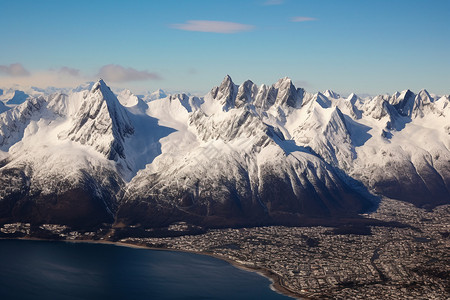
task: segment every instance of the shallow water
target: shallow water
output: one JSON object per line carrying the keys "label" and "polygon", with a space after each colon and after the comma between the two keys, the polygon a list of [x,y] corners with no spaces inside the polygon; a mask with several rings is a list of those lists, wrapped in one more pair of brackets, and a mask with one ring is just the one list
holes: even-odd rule
{"label": "shallow water", "polygon": [[187,253],[130,248],[103,244],[16,240],[0,240],[0,299],[290,299],[271,290],[269,280],[255,273],[238,269],[226,262],[212,257]]}

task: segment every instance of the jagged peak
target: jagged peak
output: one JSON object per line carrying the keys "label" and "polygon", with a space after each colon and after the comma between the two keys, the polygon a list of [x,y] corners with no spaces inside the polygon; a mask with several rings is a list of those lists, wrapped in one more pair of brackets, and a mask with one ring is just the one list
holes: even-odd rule
{"label": "jagged peak", "polygon": [[327,89],[327,90],[323,92],[323,95],[327,96],[325,97],[330,97],[336,99],[340,98],[340,95],[331,90]]}
{"label": "jagged peak", "polygon": [[350,102],[353,105],[355,105],[358,100],[360,99],[359,96],[354,93],[351,93],[346,99],[346,101]]}
{"label": "jagged peak", "polygon": [[327,99],[329,98],[325,96],[325,95],[320,92],[318,92],[313,96],[313,100],[319,104],[322,108],[327,108],[331,107],[331,100]]}
{"label": "jagged peak", "polygon": [[233,82],[230,76],[228,75],[227,74],[219,87],[214,87],[211,91],[210,93],[213,99],[218,100],[223,105],[222,108],[225,111],[229,111],[227,110],[234,107],[234,102],[237,92],[237,87]]}
{"label": "jagged peak", "polygon": [[151,95],[154,95],[160,97],[167,97],[167,93],[163,90],[160,88],[151,93]]}
{"label": "jagged peak", "polygon": [[276,99],[275,104],[279,106],[284,105],[291,107],[300,107],[303,96],[303,93],[300,94],[293,84],[291,79],[289,77],[285,77],[278,80],[271,88],[276,89]]}
{"label": "jagged peak", "polygon": [[429,93],[426,89],[421,89],[423,90],[420,90],[418,94],[421,98],[423,100],[427,100],[432,101],[433,98],[431,97]]}
{"label": "jagged peak", "polygon": [[[102,102],[105,101],[107,104],[109,110],[113,109],[117,109],[118,106],[122,106],[116,95],[114,94],[110,88],[105,82],[104,80],[100,78],[92,87],[90,93],[94,94],[98,92],[100,93],[100,96],[95,98]],[[134,94],[130,92],[131,95],[135,95]]]}
{"label": "jagged peak", "polygon": [[243,84],[242,82],[242,86],[251,86],[255,84],[250,80],[246,80],[246,82],[245,80]]}
{"label": "jagged peak", "polygon": [[407,89],[408,90],[402,90],[404,91],[394,93],[390,98],[389,96],[389,103],[395,106],[403,106],[406,100],[407,101],[411,98],[415,96],[413,92],[411,90]]}
{"label": "jagged peak", "polygon": [[235,87],[235,85],[230,76],[231,75],[226,75],[219,86],[216,86],[212,88],[210,92],[213,98],[217,98],[219,92],[223,92],[222,93]]}
{"label": "jagged peak", "polygon": [[287,76],[281,78],[277,81],[280,82],[285,82],[289,81],[292,82],[292,80]]}
{"label": "jagged peak", "polygon": [[234,84],[234,82],[232,80],[231,76],[227,74],[224,78],[220,86],[222,87],[223,86],[228,86]]}
{"label": "jagged peak", "polygon": [[255,85],[251,80],[247,80],[241,84],[238,89],[238,95],[242,93],[244,93],[250,91]]}
{"label": "jagged peak", "polygon": [[[412,91],[409,90],[408,88],[407,90],[397,91],[390,96],[391,100],[392,99],[391,101],[395,102],[397,101],[398,103],[399,99],[404,99],[407,93]],[[382,95],[377,95],[380,96]]]}
{"label": "jagged peak", "polygon": [[351,93],[347,98],[347,100],[351,101],[349,100],[353,99],[357,99],[358,97],[355,93]]}
{"label": "jagged peak", "polygon": [[326,97],[322,92],[318,92],[315,94],[313,94],[313,98],[314,100],[321,99],[327,99],[329,101],[328,97]]}
{"label": "jagged peak", "polygon": [[437,101],[450,101],[450,95],[442,95],[444,96],[437,97]]}
{"label": "jagged peak", "polygon": [[403,90],[400,94],[399,98],[403,98],[404,99],[408,98],[412,95],[414,94],[411,90],[407,89],[408,90]]}
{"label": "jagged peak", "polygon": [[284,78],[280,78],[275,84],[274,87],[280,89],[284,88],[291,87],[291,86],[295,88],[293,85],[292,80],[288,77],[282,77]]}
{"label": "jagged peak", "polygon": [[249,103],[253,101],[258,91],[257,87],[256,86],[251,80],[246,80],[245,82],[240,85],[237,94],[235,102],[235,106],[237,107],[241,107],[245,105],[247,103]]}
{"label": "jagged peak", "polygon": [[[338,123],[343,124],[345,131],[347,131],[346,122],[345,123],[345,118],[342,112],[339,108],[340,107],[334,106],[336,107],[331,108],[331,113],[329,113],[327,122],[331,127],[333,123],[334,124]],[[334,128],[334,130],[337,130],[337,128]]]}
{"label": "jagged peak", "polygon": [[119,158],[125,158],[124,146],[123,145],[124,138],[134,133],[134,128],[130,120],[126,109],[124,108],[115,95],[101,78],[92,86],[90,93],[86,95],[76,115],[73,123],[71,127],[68,131],[61,132],[58,136],[62,140],[68,138],[73,141],[92,146],[99,152],[105,155],[108,159],[117,161]]}
{"label": "jagged peak", "polygon": [[175,93],[177,94],[173,94],[168,97],[169,101],[178,100],[182,100],[187,99],[190,97],[187,94],[183,93]]}
{"label": "jagged peak", "polygon": [[100,88],[107,89],[105,88],[109,89],[109,88],[102,78],[101,78],[96,82],[94,83],[91,89],[91,92],[93,92],[98,89]]}

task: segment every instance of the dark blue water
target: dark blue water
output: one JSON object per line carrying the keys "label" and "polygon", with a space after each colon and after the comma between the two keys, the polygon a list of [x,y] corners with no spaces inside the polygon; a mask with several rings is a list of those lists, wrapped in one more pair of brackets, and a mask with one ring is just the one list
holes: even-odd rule
{"label": "dark blue water", "polygon": [[269,289],[269,280],[255,273],[240,270],[221,260],[206,256],[187,253],[138,249],[102,244],[12,240],[0,240],[0,299],[290,299]]}

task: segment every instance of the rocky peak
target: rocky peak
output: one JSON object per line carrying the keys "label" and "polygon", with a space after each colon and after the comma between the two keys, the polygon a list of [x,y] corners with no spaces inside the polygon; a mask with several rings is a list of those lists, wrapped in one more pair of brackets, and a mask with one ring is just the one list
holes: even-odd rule
{"label": "rocky peak", "polygon": [[235,103],[236,108],[243,107],[245,104],[253,102],[253,100],[255,97],[258,91],[256,85],[252,82],[253,81],[247,80],[239,87]]}
{"label": "rocky peak", "polygon": [[26,127],[28,126],[31,120],[41,113],[42,109],[46,107],[46,100],[42,97],[38,97],[36,98],[32,97],[23,103],[1,114],[0,115],[0,150],[4,151],[8,151],[11,146],[20,140]]}
{"label": "rocky peak", "polygon": [[226,75],[222,82],[220,86],[218,87],[213,88],[210,93],[213,98],[214,99],[218,101],[222,104],[225,111],[229,109],[234,107],[234,101],[236,97],[237,93],[237,87],[233,82],[230,76]]}
{"label": "rocky peak", "polygon": [[278,81],[274,86],[274,88],[278,90],[277,93],[276,102],[275,102],[278,106],[285,105],[289,106],[290,107],[299,107],[297,90],[293,84],[291,79],[287,77],[285,77],[278,80]]}
{"label": "rocky peak", "polygon": [[149,101],[165,98],[169,95],[166,92],[161,89],[155,90],[157,91],[152,92],[148,98]]}
{"label": "rocky peak", "polygon": [[350,103],[354,105],[358,99],[358,96],[356,94],[352,93],[347,97],[347,101],[351,102]]}
{"label": "rocky peak", "polygon": [[432,98],[426,89],[422,89],[418,94],[418,97],[419,95],[421,99],[424,104],[426,103],[430,103],[433,102],[434,99]]}
{"label": "rocky peak", "polygon": [[127,112],[119,102],[117,98],[104,81],[101,79],[93,85],[89,93],[86,94],[79,110],[74,117],[72,125],[69,130],[59,134],[59,139],[69,139],[84,145],[88,145],[93,147],[99,152],[105,155],[108,159],[117,161],[120,158],[125,158],[124,145],[124,139],[128,136],[134,134],[134,128],[132,125]]}
{"label": "rocky peak", "polygon": [[391,104],[396,108],[400,115],[405,116],[411,117],[414,105],[415,99],[415,95],[412,91],[408,90],[402,92],[397,98],[392,98],[394,99],[390,101],[390,105]]}
{"label": "rocky peak", "polygon": [[340,95],[331,90],[327,89],[329,90],[324,91],[323,95],[324,95],[329,98],[337,99],[340,98]]}
{"label": "rocky peak", "polygon": [[316,102],[323,108],[327,108],[331,107],[331,102],[325,95],[320,92],[318,92],[314,97]]}

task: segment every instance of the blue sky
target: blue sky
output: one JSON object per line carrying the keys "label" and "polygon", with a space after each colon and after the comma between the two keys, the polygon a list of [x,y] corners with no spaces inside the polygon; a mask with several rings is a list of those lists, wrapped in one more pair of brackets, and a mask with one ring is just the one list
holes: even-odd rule
{"label": "blue sky", "polygon": [[238,85],[248,78],[258,84],[272,84],[281,77],[288,76],[298,85],[312,92],[329,88],[344,94],[352,92],[375,94],[407,89],[418,91],[423,88],[438,94],[450,94],[450,0],[400,0],[382,1],[348,0],[229,0],[218,1],[214,0],[116,1],[14,1],[0,0],[2,15],[0,19],[0,86],[16,83],[43,86],[74,86],[82,82],[103,77],[108,84],[115,87],[127,87],[136,92],[161,88],[171,91],[186,91],[203,94],[229,74]]}

